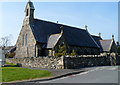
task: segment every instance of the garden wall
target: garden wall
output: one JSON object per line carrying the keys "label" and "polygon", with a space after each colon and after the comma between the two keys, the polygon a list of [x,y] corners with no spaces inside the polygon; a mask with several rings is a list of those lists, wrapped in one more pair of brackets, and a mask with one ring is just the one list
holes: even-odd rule
{"label": "garden wall", "polygon": [[73,58],[69,57],[64,59],[65,68],[69,69],[74,68],[81,68],[85,67],[98,66],[102,66],[111,65],[110,60],[110,59],[105,56],[103,57],[79,57]]}
{"label": "garden wall", "polygon": [[96,66],[100,66],[113,65],[120,64],[120,61],[119,62],[118,59],[120,60],[120,57],[119,55],[116,59],[116,56],[104,56],[96,55],[98,56],[92,55],[85,55],[83,56],[75,56],[69,57],[71,56],[62,57],[64,56],[60,57],[53,57],[55,56],[48,57],[50,56],[42,57],[32,57],[16,58],[10,58],[6,59],[7,61],[8,62],[17,64],[18,63],[25,67],[29,67],[44,68],[59,69],[76,69],[85,67]]}
{"label": "garden wall", "polygon": [[17,64],[18,63],[22,65],[24,67],[30,67],[43,68],[59,69],[63,69],[64,65],[63,67],[63,57],[25,57],[23,58],[7,58],[6,61],[8,62]]}

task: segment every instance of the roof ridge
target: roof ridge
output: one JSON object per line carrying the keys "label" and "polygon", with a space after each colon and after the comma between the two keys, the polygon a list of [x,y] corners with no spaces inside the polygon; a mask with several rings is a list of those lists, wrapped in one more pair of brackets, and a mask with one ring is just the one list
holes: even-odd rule
{"label": "roof ridge", "polygon": [[99,41],[106,41],[111,40],[113,39],[106,39],[102,40]]}
{"label": "roof ridge", "polygon": [[86,29],[79,28],[74,26],[70,26],[65,24],[56,23],[51,21],[48,21],[40,19],[34,18],[34,20],[37,20],[45,22],[51,23],[59,25],[68,27],[80,30],[82,30],[86,31]]}
{"label": "roof ridge", "polygon": [[100,37],[101,38],[99,35],[92,35],[90,36]]}

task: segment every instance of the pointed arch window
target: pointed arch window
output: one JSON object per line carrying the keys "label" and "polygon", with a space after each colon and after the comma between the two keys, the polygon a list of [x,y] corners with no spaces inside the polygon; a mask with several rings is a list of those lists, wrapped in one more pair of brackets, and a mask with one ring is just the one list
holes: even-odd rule
{"label": "pointed arch window", "polygon": [[27,17],[28,15],[28,10],[27,8],[26,15]]}
{"label": "pointed arch window", "polygon": [[22,37],[22,44],[24,47],[24,34]]}
{"label": "pointed arch window", "polygon": [[29,44],[28,43],[28,35],[26,33],[25,38],[25,45]]}

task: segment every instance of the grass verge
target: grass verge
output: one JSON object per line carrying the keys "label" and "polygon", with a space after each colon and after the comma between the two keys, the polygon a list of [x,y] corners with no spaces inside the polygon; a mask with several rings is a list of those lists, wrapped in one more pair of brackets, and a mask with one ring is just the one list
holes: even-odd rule
{"label": "grass verge", "polygon": [[6,63],[6,64],[11,65],[17,65],[12,63],[7,62]]}
{"label": "grass verge", "polygon": [[2,67],[2,82],[7,82],[20,80],[24,80],[37,78],[48,77],[52,76],[52,73],[48,71],[42,70],[30,69],[26,68],[14,67]]}

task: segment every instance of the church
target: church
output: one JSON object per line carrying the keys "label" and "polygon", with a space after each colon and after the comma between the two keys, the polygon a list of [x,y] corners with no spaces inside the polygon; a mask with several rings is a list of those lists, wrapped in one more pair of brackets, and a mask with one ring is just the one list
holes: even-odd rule
{"label": "church", "polygon": [[[71,53],[73,49],[78,55],[97,55],[101,53],[99,52],[104,52],[104,49],[105,49],[106,52],[111,52],[112,50],[110,49],[113,49],[116,53],[115,48],[115,44],[114,39],[108,40],[104,40],[99,36],[94,36],[89,33],[87,29],[84,29],[79,28],[66,25],[52,22],[39,19],[34,18],[34,13],[35,9],[33,4],[34,3],[29,0],[27,3],[25,10],[25,19],[24,17],[22,28],[19,35],[18,39],[16,43],[16,57],[30,57],[47,56],[54,56],[58,51],[60,46],[66,45],[67,53]],[[102,47],[107,45],[104,44],[106,44],[109,43],[110,45],[106,48],[108,49],[107,51],[105,46],[105,48]],[[87,26],[85,27],[87,28]],[[112,43],[112,46],[111,44]]]}

